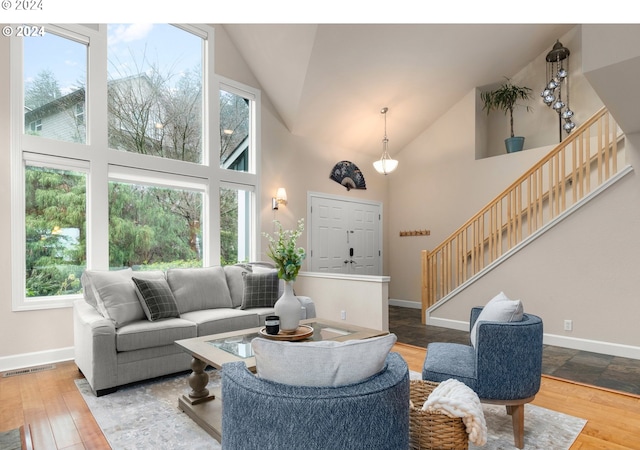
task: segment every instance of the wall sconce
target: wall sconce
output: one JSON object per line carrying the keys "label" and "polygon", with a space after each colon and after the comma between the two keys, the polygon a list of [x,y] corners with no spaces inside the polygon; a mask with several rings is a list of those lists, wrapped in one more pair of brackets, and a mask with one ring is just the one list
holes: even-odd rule
{"label": "wall sconce", "polygon": [[277,196],[272,198],[272,209],[274,210],[278,210],[280,204],[286,205],[287,203],[287,196],[285,188],[280,187],[277,191],[276,195]]}

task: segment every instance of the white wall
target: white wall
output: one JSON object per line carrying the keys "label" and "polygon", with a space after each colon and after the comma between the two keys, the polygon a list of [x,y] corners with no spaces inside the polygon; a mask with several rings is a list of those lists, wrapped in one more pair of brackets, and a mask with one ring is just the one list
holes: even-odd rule
{"label": "white wall", "polygon": [[[542,102],[540,94],[548,81],[546,71],[546,55],[556,42],[550,42],[547,49],[517,73],[509,76],[514,84],[532,88],[532,97],[529,101],[517,103],[530,106],[530,112],[523,107],[518,107],[514,112],[514,135],[525,137],[524,150],[559,144],[558,121],[558,114]],[[569,96],[571,110],[575,112],[574,121],[578,126],[590,117],[602,107],[602,102],[586,79],[582,69],[582,26],[577,26],[558,39],[570,52],[568,69],[569,75]],[[481,112],[488,133],[483,139],[476,140],[476,151],[479,155],[492,156],[505,154],[504,139],[510,136],[509,117],[500,111],[492,111],[488,116]],[[566,103],[567,88],[563,85],[563,99]],[[481,111],[483,106],[478,93],[478,109]],[[563,140],[567,134],[562,131]],[[504,80],[496,80],[501,84]]]}
{"label": "white wall", "polygon": [[[542,317],[545,325],[545,343],[640,359],[640,329],[638,325],[638,297],[640,290],[640,261],[637,256],[640,252],[640,176],[636,170],[640,165],[640,135],[637,131],[637,113],[616,118],[621,126],[627,126],[624,155],[627,163],[635,169],[611,187],[542,236],[433,312],[434,323],[467,329],[470,307],[482,305],[501,290],[512,298],[519,298],[524,302],[525,310]],[[640,40],[640,27],[583,26],[589,42],[608,43],[585,48],[584,59],[590,61],[586,77],[595,71],[603,71],[607,73],[606,96],[611,102],[611,110],[621,113],[634,109],[630,105],[640,89],[636,66],[635,78],[632,83],[626,66],[624,71],[617,61],[631,61],[640,59],[640,51],[630,54],[630,46],[617,44],[626,39]],[[573,320],[573,331],[565,331],[562,324],[565,319]],[[624,39],[611,39],[607,32]],[[620,90],[631,91],[630,95],[623,95]]]}
{"label": "white wall", "polygon": [[295,283],[295,293],[313,298],[315,304],[317,317],[319,317],[338,322],[343,321],[350,324],[380,330],[389,331],[388,290],[389,277],[379,276],[355,275],[316,273],[302,272]]}
{"label": "white wall", "polygon": [[[270,233],[274,230],[273,220],[278,219],[285,228],[295,228],[298,218],[306,218],[308,192],[319,192],[357,200],[369,200],[387,203],[387,178],[374,171],[372,164],[374,158],[347,149],[316,142],[291,134],[274,113],[268,102],[264,101],[262,116],[262,146],[263,150],[261,208],[262,231]],[[335,164],[343,160],[349,160],[360,168],[365,177],[367,190],[349,190],[329,178],[331,171]],[[275,211],[271,210],[271,200],[279,186],[287,189],[288,204]],[[386,243],[383,248],[383,273],[388,273],[386,252]],[[306,230],[298,243],[308,248]],[[262,260],[267,258],[264,253],[268,241],[262,238]],[[387,227],[388,216],[383,221],[383,235]],[[305,261],[302,270],[307,270]],[[382,242],[386,242],[385,235]]]}
{"label": "white wall", "polygon": [[[391,277],[390,296],[393,300],[421,302],[421,278],[420,255],[422,249],[430,250],[434,248],[551,150],[557,142],[557,113],[548,110],[534,89],[534,95],[538,102],[534,106],[534,112],[519,111],[515,118],[521,131],[536,147],[518,153],[506,154],[504,147],[504,134],[508,132],[508,121],[500,111],[486,118],[479,100],[479,90],[473,89],[433,125],[397,155],[400,162],[399,168],[390,180],[390,204],[385,208],[389,217],[388,244],[390,250],[389,273]],[[571,106],[576,112],[577,123],[587,119],[603,106],[601,101],[586,81],[577,64],[581,59],[579,26],[560,39],[565,46],[571,46],[571,65],[574,69],[571,80]],[[544,84],[546,70],[544,62],[547,50],[526,67],[512,77],[514,82],[537,89]],[[479,138],[500,149],[487,152],[496,156],[476,159],[476,129]],[[399,230],[429,229],[432,235],[424,237],[398,237]]]}
{"label": "white wall", "polygon": [[[546,343],[640,359],[640,329],[638,325],[638,297],[640,290],[640,261],[637,256],[640,252],[638,233],[640,225],[640,175],[633,171],[553,228],[431,313],[430,323],[467,329],[470,307],[483,305],[502,290],[511,298],[521,298],[526,311],[543,318]],[[640,135],[627,136],[626,150],[630,162],[637,167],[640,162]],[[562,324],[565,319],[573,320],[573,331],[565,331]]]}

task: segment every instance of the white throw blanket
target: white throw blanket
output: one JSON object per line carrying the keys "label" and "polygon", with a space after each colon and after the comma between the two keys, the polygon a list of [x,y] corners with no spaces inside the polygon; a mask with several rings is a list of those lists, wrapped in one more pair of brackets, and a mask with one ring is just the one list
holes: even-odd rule
{"label": "white throw blanket", "polygon": [[430,412],[438,412],[443,413],[451,417],[460,417],[465,425],[469,438],[470,442],[478,446],[482,446],[486,444],[487,436],[487,429],[483,410],[479,399],[476,393],[462,382],[454,379],[449,379],[440,383],[431,393],[423,405],[422,410]]}

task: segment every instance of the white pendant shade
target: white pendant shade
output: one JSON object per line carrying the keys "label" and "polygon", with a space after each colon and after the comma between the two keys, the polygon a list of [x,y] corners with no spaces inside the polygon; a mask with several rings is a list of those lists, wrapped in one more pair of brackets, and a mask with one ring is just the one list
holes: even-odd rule
{"label": "white pendant shade", "polygon": [[384,137],[382,141],[383,145],[383,152],[380,160],[374,162],[373,165],[375,169],[378,173],[386,175],[392,172],[396,169],[398,165],[398,161],[391,158],[388,152],[388,142],[386,126],[386,114],[389,108],[385,107],[380,111],[384,116]]}
{"label": "white pendant shade", "polygon": [[389,159],[381,159],[373,163],[375,170],[379,173],[385,175],[392,172],[396,169],[398,165],[398,161],[393,159],[387,158]]}

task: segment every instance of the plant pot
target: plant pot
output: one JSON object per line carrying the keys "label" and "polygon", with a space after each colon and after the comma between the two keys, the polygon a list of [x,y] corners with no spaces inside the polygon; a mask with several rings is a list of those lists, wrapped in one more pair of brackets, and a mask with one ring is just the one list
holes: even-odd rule
{"label": "plant pot", "polygon": [[519,152],[523,149],[525,137],[517,136],[516,137],[512,137],[505,139],[505,144],[507,153]]}

